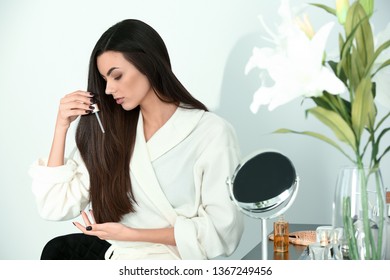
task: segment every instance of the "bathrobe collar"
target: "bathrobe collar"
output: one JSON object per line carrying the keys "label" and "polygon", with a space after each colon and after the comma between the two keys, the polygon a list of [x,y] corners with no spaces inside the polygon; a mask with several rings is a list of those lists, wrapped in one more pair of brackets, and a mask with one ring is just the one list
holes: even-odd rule
{"label": "bathrobe collar", "polygon": [[[177,109],[168,121],[150,138],[146,144],[149,152],[150,158],[152,162],[173,148],[186,138],[195,128],[198,123],[205,112],[202,110],[186,109],[178,107]],[[142,135],[144,140],[143,120],[141,112],[140,113],[137,130],[137,136]]]}
{"label": "bathrobe collar", "polygon": [[168,152],[186,138],[195,128],[204,114],[204,110],[199,110],[185,109],[178,107],[176,111],[166,123],[150,138],[148,142],[145,141],[143,123],[143,119],[141,111],[138,119],[136,140],[130,167],[133,175],[143,190],[149,197],[152,202],[161,213],[169,222],[173,226],[176,220],[177,215],[161,188],[158,180],[153,169],[152,162],[163,155]]}

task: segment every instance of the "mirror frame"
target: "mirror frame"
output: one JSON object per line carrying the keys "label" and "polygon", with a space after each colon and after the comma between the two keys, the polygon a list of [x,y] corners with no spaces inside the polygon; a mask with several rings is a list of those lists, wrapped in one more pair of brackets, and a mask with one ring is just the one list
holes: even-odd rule
{"label": "mirror frame", "polygon": [[[262,221],[262,259],[267,260],[267,227],[266,220],[274,218],[282,214],[289,209],[295,200],[298,193],[300,179],[292,162],[286,155],[279,151],[270,149],[256,151],[244,158],[236,168],[232,176],[233,177],[228,177],[226,182],[228,186],[230,198],[237,208],[246,215],[252,218],[261,219]],[[234,181],[240,171],[250,160],[259,155],[267,152],[271,152],[279,154],[286,158],[290,163],[295,175],[292,185],[287,189],[276,196],[265,201],[253,202],[240,202],[235,198],[233,189],[234,187]]]}

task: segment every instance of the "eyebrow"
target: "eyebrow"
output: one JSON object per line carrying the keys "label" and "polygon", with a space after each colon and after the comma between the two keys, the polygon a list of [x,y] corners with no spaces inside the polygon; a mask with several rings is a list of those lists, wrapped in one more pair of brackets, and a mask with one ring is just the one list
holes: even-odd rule
{"label": "eyebrow", "polygon": [[110,76],[110,75],[112,72],[113,71],[116,69],[118,69],[118,67],[113,67],[109,69],[107,73],[107,77]]}

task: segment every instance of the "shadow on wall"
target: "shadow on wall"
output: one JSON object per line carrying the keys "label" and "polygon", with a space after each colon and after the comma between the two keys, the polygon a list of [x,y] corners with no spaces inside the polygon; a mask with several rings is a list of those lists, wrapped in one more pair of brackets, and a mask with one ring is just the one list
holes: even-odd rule
{"label": "shadow on wall", "polygon": [[[247,75],[244,74],[246,64],[252,54],[252,51],[255,46],[264,47],[270,43],[262,39],[258,33],[253,33],[243,37],[238,41],[231,52],[226,64],[221,89],[219,107],[214,111],[219,115],[229,121],[234,127],[236,131],[240,142],[242,155],[245,156],[259,149],[276,149],[293,157],[294,153],[303,150],[302,147],[305,141],[314,142],[305,137],[289,134],[274,134],[271,132],[283,127],[299,130],[316,129],[309,126],[318,126],[318,123],[313,123],[313,120],[305,119],[304,110],[311,101],[301,104],[301,100],[296,100],[275,109],[271,113],[266,106],[262,106],[256,114],[252,113],[249,108],[252,101],[254,92],[260,87],[259,70],[254,69]],[[301,154],[297,160],[303,156]],[[310,156],[305,160],[310,160]]]}
{"label": "shadow on wall", "polygon": [[222,117],[229,121],[234,127],[236,131],[242,147],[242,153],[244,155],[259,147],[255,147],[253,139],[257,139],[258,131],[262,130],[261,126],[265,123],[260,121],[259,115],[255,115],[249,110],[249,106],[252,100],[253,94],[260,85],[256,71],[252,71],[249,76],[244,74],[245,66],[252,52],[253,47],[257,45],[261,46],[261,41],[258,34],[251,34],[241,38],[234,47],[226,63],[221,89],[219,107],[215,112]]}
{"label": "shadow on wall", "polygon": [[[246,76],[244,72],[246,63],[251,55],[253,46],[262,44],[258,34],[250,34],[241,38],[236,44],[229,55],[225,68],[221,89],[219,106],[214,112],[231,123],[235,129],[239,140],[242,154],[244,156],[254,151],[264,147],[261,143],[261,134],[265,134],[267,120],[262,118],[258,115],[254,115],[249,109],[253,94],[260,85],[256,70]],[[240,259],[248,253],[261,239],[260,221],[257,221],[245,216],[245,230],[240,245],[229,259]]]}
{"label": "shadow on wall", "polygon": [[[260,70],[254,69],[245,76],[245,67],[250,57],[255,46],[264,47],[270,44],[270,43],[262,39],[258,33],[253,33],[243,37],[236,44],[231,52],[225,67],[224,75],[221,87],[221,92],[219,106],[215,111],[219,115],[229,121],[234,127],[237,133],[241,146],[243,156],[259,149],[264,149],[268,148],[284,150],[291,149],[291,146],[286,147],[286,142],[292,135],[285,134],[283,135],[271,133],[275,130],[282,127],[286,127],[298,129],[301,124],[303,129],[307,129],[308,121],[304,117],[304,107],[309,104],[300,104],[301,100],[296,100],[280,107],[271,112],[268,110],[267,106],[262,106],[256,114],[252,113],[249,108],[256,90],[260,87],[261,83],[259,77]],[[298,137],[294,135],[294,140]]]}
{"label": "shadow on wall", "polygon": [[[268,132],[267,124],[271,119],[258,114],[254,115],[248,108],[252,101],[253,94],[260,85],[257,71],[252,71],[249,75],[245,75],[245,66],[251,54],[254,46],[260,46],[264,44],[260,38],[259,34],[250,34],[241,38],[236,44],[229,55],[225,68],[221,89],[219,107],[214,111],[219,115],[231,123],[236,131],[240,144],[242,156],[245,156],[259,149],[266,148],[264,141],[261,137]],[[261,239],[261,221],[250,218],[245,216],[245,230],[239,246],[232,256],[228,259],[240,259],[248,253]]]}

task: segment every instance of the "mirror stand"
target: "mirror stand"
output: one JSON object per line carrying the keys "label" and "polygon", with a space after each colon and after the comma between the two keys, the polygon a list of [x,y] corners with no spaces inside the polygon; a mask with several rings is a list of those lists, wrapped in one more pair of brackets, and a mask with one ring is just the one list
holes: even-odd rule
{"label": "mirror stand", "polygon": [[268,252],[267,247],[268,249],[267,242],[267,219],[263,218],[261,218],[261,222],[262,238],[262,247],[261,245],[262,251],[262,260],[267,260],[268,258]]}
{"label": "mirror stand", "polygon": [[[287,204],[280,209],[279,211],[274,213],[270,216],[266,217],[261,217],[261,225],[262,235],[262,242],[261,247],[262,245],[262,259],[267,261],[268,257],[267,243],[268,235],[267,224],[267,220],[270,219],[274,218],[282,214],[284,214],[294,201],[298,192],[299,184],[297,184],[295,189]],[[297,177],[297,183],[299,179]]]}
{"label": "mirror stand", "polygon": [[298,192],[299,184],[299,178],[296,173],[293,165],[287,157],[276,151],[263,151],[257,153],[253,156],[250,156],[237,166],[236,170],[232,177],[228,177],[226,182],[229,188],[230,198],[240,211],[252,218],[261,219],[262,241],[262,259],[266,261],[268,257],[267,226],[267,220],[282,214],[291,206],[295,199]]}
{"label": "mirror stand", "polygon": [[[268,260],[268,237],[267,220],[273,219],[280,215],[285,213],[294,201],[297,195],[299,187],[299,179],[297,176],[296,180],[297,184],[292,194],[287,201],[285,201],[278,211],[275,211],[271,214],[267,212],[266,214],[259,215],[259,213],[255,213],[251,210],[243,208],[237,201],[233,199],[233,201],[241,212],[248,216],[252,218],[259,219],[261,220],[261,229],[262,237],[261,246],[262,256],[262,260]],[[232,191],[232,182],[229,178],[226,183],[231,187],[228,188]],[[230,193],[232,197],[232,192]]]}

